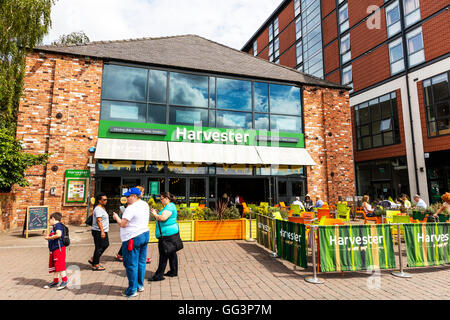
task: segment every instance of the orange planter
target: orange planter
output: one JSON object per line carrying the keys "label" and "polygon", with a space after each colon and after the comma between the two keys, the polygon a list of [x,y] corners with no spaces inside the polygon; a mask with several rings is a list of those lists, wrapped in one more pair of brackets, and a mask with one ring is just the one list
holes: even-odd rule
{"label": "orange planter", "polygon": [[217,220],[207,221],[195,221],[194,241],[217,240],[237,240],[244,239],[245,235],[245,219],[241,219],[237,220],[225,220],[221,221]]}

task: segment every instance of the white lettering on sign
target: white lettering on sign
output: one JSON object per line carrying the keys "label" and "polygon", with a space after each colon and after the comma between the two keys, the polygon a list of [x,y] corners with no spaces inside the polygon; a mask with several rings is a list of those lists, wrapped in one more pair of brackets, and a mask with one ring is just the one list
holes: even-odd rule
{"label": "white lettering on sign", "polygon": [[356,244],[359,245],[364,244],[362,245],[373,244],[382,244],[383,238],[383,236],[372,236],[368,235],[370,236],[356,237],[342,237],[330,236],[330,245],[337,245],[335,244],[342,245],[347,245],[347,243],[351,243],[352,245]]}
{"label": "white lettering on sign", "polygon": [[448,233],[446,234],[434,235],[430,235],[418,234],[418,242],[447,242],[449,239],[449,235]]}
{"label": "white lettering on sign", "polygon": [[258,224],[258,228],[261,229],[262,229],[267,232],[270,232],[271,228],[267,225],[263,224],[260,222]]}
{"label": "white lettering on sign", "polygon": [[233,142],[242,143],[248,143],[250,134],[246,133],[236,133],[232,131],[219,132],[213,129],[204,131],[187,130],[187,128],[176,128],[176,138],[178,141],[181,137],[183,140],[194,141],[203,141],[201,140],[207,141],[222,142],[226,142],[235,143]]}
{"label": "white lettering on sign", "polygon": [[286,231],[282,229],[280,230],[280,234],[282,238],[286,238],[293,241],[300,242],[301,237],[302,236],[296,233]]}

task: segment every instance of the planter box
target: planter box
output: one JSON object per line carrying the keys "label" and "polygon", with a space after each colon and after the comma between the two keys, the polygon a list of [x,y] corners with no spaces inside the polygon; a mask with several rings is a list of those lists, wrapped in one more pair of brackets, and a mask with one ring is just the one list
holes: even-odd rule
{"label": "planter box", "polygon": [[245,233],[245,219],[240,219],[238,220],[225,220],[221,221],[217,220],[207,221],[195,221],[195,232],[194,241],[217,240],[237,240],[244,239]]}
{"label": "planter box", "polygon": [[[180,235],[182,240],[185,241],[194,241],[194,222],[196,221],[190,220],[182,220],[177,222],[180,228]],[[155,236],[156,222],[152,220],[149,224],[150,238],[149,242],[151,243],[158,242],[158,240]]]}
{"label": "planter box", "polygon": [[[251,238],[256,239],[257,235],[257,224],[256,219],[252,219],[251,222],[251,228],[252,234]],[[249,219],[245,219],[245,240],[251,239],[250,238],[250,221]]]}

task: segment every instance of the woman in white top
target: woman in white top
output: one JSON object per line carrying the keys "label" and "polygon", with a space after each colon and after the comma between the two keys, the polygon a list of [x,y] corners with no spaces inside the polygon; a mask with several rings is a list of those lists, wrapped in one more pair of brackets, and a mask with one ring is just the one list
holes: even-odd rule
{"label": "woman in white top", "polygon": [[107,197],[105,193],[101,193],[96,196],[97,205],[93,211],[92,234],[94,241],[95,247],[94,251],[93,256],[88,262],[92,265],[92,270],[97,271],[102,271],[106,269],[100,264],[100,258],[105,251],[109,246],[109,240],[108,236],[109,228],[109,217],[105,209],[105,206],[107,202]]}
{"label": "woman in white top", "polygon": [[373,209],[369,202],[369,197],[368,195],[364,195],[363,197],[363,201],[362,206],[366,216],[369,217],[373,217],[374,215],[374,207]]}

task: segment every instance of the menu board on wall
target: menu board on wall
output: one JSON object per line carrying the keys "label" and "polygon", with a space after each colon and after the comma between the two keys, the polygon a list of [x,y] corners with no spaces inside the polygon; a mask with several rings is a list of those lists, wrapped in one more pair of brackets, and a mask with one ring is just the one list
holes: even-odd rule
{"label": "menu board on wall", "polygon": [[66,170],[65,179],[65,187],[64,206],[82,206],[87,205],[86,202],[87,191],[88,186],[89,170]]}

